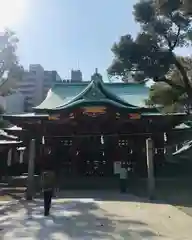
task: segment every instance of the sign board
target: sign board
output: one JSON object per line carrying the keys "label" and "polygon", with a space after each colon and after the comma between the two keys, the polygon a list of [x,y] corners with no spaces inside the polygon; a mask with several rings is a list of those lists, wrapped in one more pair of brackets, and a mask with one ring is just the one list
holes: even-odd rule
{"label": "sign board", "polygon": [[60,115],[58,114],[54,114],[56,115],[51,115],[47,118],[50,120],[59,120],[60,119]]}
{"label": "sign board", "polygon": [[84,107],[83,110],[83,114],[93,117],[95,117],[99,115],[105,114],[106,112],[106,107],[94,106],[96,107]]}
{"label": "sign board", "polygon": [[133,114],[129,114],[129,118],[133,120],[136,120],[141,118],[141,115],[137,113],[131,113]]}
{"label": "sign board", "polygon": [[114,162],[114,174],[120,174],[121,166],[121,161],[118,161]]}

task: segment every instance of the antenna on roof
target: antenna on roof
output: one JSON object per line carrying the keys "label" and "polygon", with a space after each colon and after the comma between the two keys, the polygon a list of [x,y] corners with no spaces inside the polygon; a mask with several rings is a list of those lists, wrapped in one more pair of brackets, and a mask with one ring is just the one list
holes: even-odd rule
{"label": "antenna on roof", "polygon": [[95,68],[95,73],[98,74],[98,68]]}

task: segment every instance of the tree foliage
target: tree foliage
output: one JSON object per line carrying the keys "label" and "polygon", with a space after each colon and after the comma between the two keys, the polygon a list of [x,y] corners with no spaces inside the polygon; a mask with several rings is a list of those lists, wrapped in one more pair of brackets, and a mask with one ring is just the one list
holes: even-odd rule
{"label": "tree foliage", "polygon": [[187,15],[188,16],[192,16],[192,1],[190,0],[156,0],[155,3],[156,3],[158,8],[161,7],[161,10],[163,10],[163,12],[166,12],[168,8],[169,10],[170,11],[174,11],[179,9],[179,10],[183,12],[183,14]]}
{"label": "tree foliage", "polygon": [[[189,100],[190,100],[187,94],[181,90],[173,87],[163,82],[158,82],[153,85],[150,90],[149,98],[146,102],[150,105],[154,105],[163,107],[163,111],[168,112],[173,112],[178,111],[184,108],[187,111],[189,111]],[[189,79],[190,86],[192,87],[192,58],[188,57],[179,57],[178,60],[183,65]],[[179,72],[177,68],[174,68],[170,70],[166,76],[169,80],[178,85],[183,86],[182,77],[181,73]]]}
{"label": "tree foliage", "polygon": [[[182,59],[175,55],[175,50],[178,48],[187,47],[191,44],[192,28],[191,24],[192,22],[192,12],[191,10],[192,0],[141,0],[134,5],[133,12],[136,22],[140,24],[140,31],[135,39],[129,34],[121,37],[119,41],[113,45],[112,50],[114,57],[112,64],[108,69],[109,76],[119,76],[123,77],[127,76],[131,73],[136,80],[153,79],[156,83],[163,82],[168,90],[174,88],[173,95],[177,92],[182,97],[185,93],[188,98],[192,100],[192,88],[185,64]],[[179,74],[179,81],[175,80],[175,75]]]}
{"label": "tree foliage", "polygon": [[[0,78],[1,84],[7,80],[8,79],[14,79],[21,78],[23,71],[23,69],[21,65],[19,65],[18,59],[16,53],[18,41],[18,39],[15,34],[15,33],[9,30],[4,30],[6,31],[0,32]],[[2,90],[0,86],[0,92],[1,94],[5,94],[1,91]]]}

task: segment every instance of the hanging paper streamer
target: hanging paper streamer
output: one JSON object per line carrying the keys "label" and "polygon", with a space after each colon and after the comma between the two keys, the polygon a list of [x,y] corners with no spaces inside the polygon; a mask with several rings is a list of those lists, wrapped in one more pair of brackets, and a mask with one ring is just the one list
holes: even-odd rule
{"label": "hanging paper streamer", "polygon": [[159,153],[158,152],[158,149],[156,147],[155,149],[155,154]]}
{"label": "hanging paper streamer", "polygon": [[42,143],[44,146],[45,142],[45,137],[43,135],[42,139]]}
{"label": "hanging paper streamer", "polygon": [[12,149],[9,149],[8,153],[7,164],[9,166],[11,166],[12,154]]}
{"label": "hanging paper streamer", "polygon": [[102,134],[101,136],[101,143],[103,146],[104,142],[104,138]]}

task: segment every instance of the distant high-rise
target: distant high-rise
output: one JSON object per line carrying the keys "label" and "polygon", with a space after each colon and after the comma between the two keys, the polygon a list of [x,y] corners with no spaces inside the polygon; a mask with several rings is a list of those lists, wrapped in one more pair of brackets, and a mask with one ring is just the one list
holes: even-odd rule
{"label": "distant high-rise", "polygon": [[79,70],[71,70],[71,80],[72,84],[74,82],[82,82],[82,72]]}
{"label": "distant high-rise", "polygon": [[31,111],[33,107],[39,105],[45,98],[49,89],[53,86],[56,81],[61,81],[60,77],[56,71],[45,71],[41,65],[37,64],[33,64],[29,66],[29,70],[24,72],[23,78],[22,80],[18,82],[17,87],[24,97],[26,102],[26,111]]}

